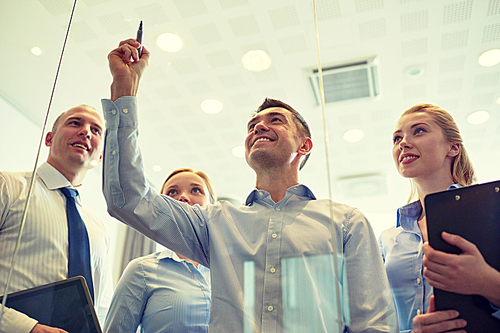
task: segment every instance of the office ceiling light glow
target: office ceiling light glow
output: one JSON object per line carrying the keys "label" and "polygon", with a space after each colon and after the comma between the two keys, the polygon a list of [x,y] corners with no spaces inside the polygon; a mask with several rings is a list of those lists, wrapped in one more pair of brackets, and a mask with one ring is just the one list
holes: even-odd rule
{"label": "office ceiling light glow", "polygon": [[489,112],[483,110],[479,110],[472,113],[467,117],[467,120],[470,124],[477,125],[485,123],[489,118],[490,116]]}
{"label": "office ceiling light glow", "polygon": [[249,71],[258,72],[266,70],[270,67],[272,61],[269,55],[265,51],[259,50],[251,50],[243,55],[242,60],[243,67]]}
{"label": "office ceiling light glow", "polygon": [[203,111],[209,114],[215,114],[219,112],[223,109],[223,104],[219,101],[215,99],[207,99],[202,102],[200,106]]}
{"label": "office ceiling light glow", "polygon": [[160,165],[155,165],[152,167],[153,171],[158,172],[160,172],[162,168],[161,167]]}
{"label": "office ceiling light glow", "polygon": [[232,149],[232,154],[237,157],[242,158],[246,157],[245,156],[245,150],[244,146],[237,146]]}
{"label": "office ceiling light glow", "polygon": [[176,52],[180,50],[183,45],[182,39],[177,35],[172,33],[164,33],[157,38],[157,43],[160,48],[165,51],[170,52]]}
{"label": "office ceiling light glow", "polygon": [[35,46],[31,48],[32,55],[33,54],[37,56],[40,56],[42,54],[42,50],[37,46]]}
{"label": "office ceiling light glow", "polygon": [[345,141],[353,143],[358,142],[364,137],[364,132],[358,129],[352,129],[347,131],[346,131],[343,136],[343,137]]}
{"label": "office ceiling light glow", "polygon": [[481,54],[479,58],[478,57],[478,62],[481,66],[486,67],[490,67],[496,65],[500,62],[500,49],[492,49]]}

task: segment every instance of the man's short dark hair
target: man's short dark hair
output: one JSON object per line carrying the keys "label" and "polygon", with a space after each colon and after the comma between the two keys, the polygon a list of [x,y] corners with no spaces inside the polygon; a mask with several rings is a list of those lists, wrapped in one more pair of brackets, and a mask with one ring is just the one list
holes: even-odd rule
{"label": "man's short dark hair", "polygon": [[[310,129],[307,123],[300,113],[293,108],[289,105],[279,100],[266,97],[264,101],[257,109],[252,116],[256,115],[260,112],[266,109],[270,108],[277,107],[285,109],[289,111],[294,115],[294,119],[298,129],[304,137],[311,138],[311,134]],[[309,152],[300,163],[299,170],[302,169],[309,158],[311,152]]]}

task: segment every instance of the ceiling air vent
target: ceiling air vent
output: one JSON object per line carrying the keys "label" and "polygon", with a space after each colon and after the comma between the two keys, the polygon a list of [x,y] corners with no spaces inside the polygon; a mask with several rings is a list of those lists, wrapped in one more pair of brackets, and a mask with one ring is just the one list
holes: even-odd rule
{"label": "ceiling air vent", "polygon": [[337,183],[340,188],[341,192],[345,198],[354,198],[376,196],[387,195],[388,191],[387,186],[387,180],[385,175],[378,173],[368,173],[366,174],[360,174],[352,175],[341,177],[337,179]]}
{"label": "ceiling air vent", "polygon": [[[325,98],[325,103],[330,103],[368,98],[372,99],[379,95],[378,71],[378,62],[376,57],[352,63],[326,67],[322,69]],[[321,104],[318,73],[318,69],[313,69],[309,77],[316,101],[317,105]]]}

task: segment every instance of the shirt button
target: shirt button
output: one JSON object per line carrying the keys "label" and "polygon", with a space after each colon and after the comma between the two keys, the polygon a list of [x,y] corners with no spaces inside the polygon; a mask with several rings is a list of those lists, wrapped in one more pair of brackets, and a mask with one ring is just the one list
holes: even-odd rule
{"label": "shirt button", "polygon": [[420,248],[418,251],[418,254],[419,256],[422,250]]}
{"label": "shirt button", "polygon": [[420,284],[421,283],[421,279],[419,278],[417,278],[417,284]]}
{"label": "shirt button", "polygon": [[123,113],[127,114],[128,113],[128,109],[126,108],[125,108],[121,111],[123,111]]}
{"label": "shirt button", "polygon": [[264,194],[261,192],[259,192],[258,195],[261,196]]}
{"label": "shirt button", "polygon": [[116,151],[114,149],[112,152],[112,155],[116,155]]}
{"label": "shirt button", "polygon": [[278,235],[275,233],[274,233],[271,235],[273,239],[276,239]]}
{"label": "shirt button", "polygon": [[419,308],[417,311],[417,315],[420,315],[421,314],[421,310]]}
{"label": "shirt button", "polygon": [[111,112],[114,116],[116,114],[116,110],[113,109]]}
{"label": "shirt button", "polygon": [[274,308],[272,307],[274,306],[269,305],[271,306],[267,306],[269,307],[267,308],[269,312],[272,312]]}
{"label": "shirt button", "polygon": [[277,209],[276,207],[276,211],[280,211],[280,210],[279,206]]}
{"label": "shirt button", "polygon": [[270,272],[274,274],[276,271],[277,270],[273,267],[271,267],[270,270]]}

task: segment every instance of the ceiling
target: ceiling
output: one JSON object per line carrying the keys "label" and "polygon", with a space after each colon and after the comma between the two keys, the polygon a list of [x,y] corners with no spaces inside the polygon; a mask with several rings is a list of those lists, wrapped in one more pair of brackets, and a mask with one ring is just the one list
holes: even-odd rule
{"label": "ceiling", "polygon": [[[144,44],[152,53],[150,65],[141,82],[139,95],[140,115],[140,140],[147,176],[154,187],[158,189],[167,174],[177,167],[191,167],[205,171],[212,179],[219,195],[242,201],[254,186],[255,175],[242,158],[235,157],[231,152],[234,147],[243,144],[250,112],[258,106],[266,96],[281,99],[300,111],[310,124],[315,145],[310,159],[299,177],[320,198],[329,197],[329,192],[322,110],[316,103],[307,74],[318,65],[313,5],[312,0],[172,0],[168,1],[80,0],[77,4],[51,108],[50,123],[61,112],[75,105],[88,104],[100,109],[100,99],[109,97],[110,76],[106,56],[123,39],[134,37],[140,20],[144,20]],[[438,104],[450,112],[457,121],[481,182],[499,178],[500,142],[500,66],[480,67],[477,61],[479,55],[486,50],[500,47],[500,0],[432,0],[317,0],[316,4],[321,62],[326,67],[377,56],[380,93],[377,97],[327,104],[325,108],[332,198],[360,207],[372,221],[394,223],[394,209],[404,203],[408,192],[408,182],[397,174],[391,155],[392,131],[399,116],[407,107],[424,102]],[[0,52],[0,95],[36,123],[42,124],[48,103],[72,6],[69,0],[24,0],[0,2],[2,41]],[[242,68],[241,57],[245,52],[257,49],[265,50],[273,58],[269,70],[253,73]],[[184,47],[178,53],[167,53],[156,47],[156,37],[165,32],[174,32],[184,40]],[[201,111],[199,104],[206,98],[216,98],[224,104],[224,110],[211,116]],[[482,125],[471,125],[465,120],[470,113],[479,110],[490,111],[490,119]],[[362,130],[365,136],[358,143],[348,143],[341,138],[344,132],[354,128]],[[417,66],[423,75],[412,78],[407,73]],[[30,51],[32,46],[41,47],[43,54],[35,57]],[[152,171],[155,165],[161,166],[161,172]]]}

